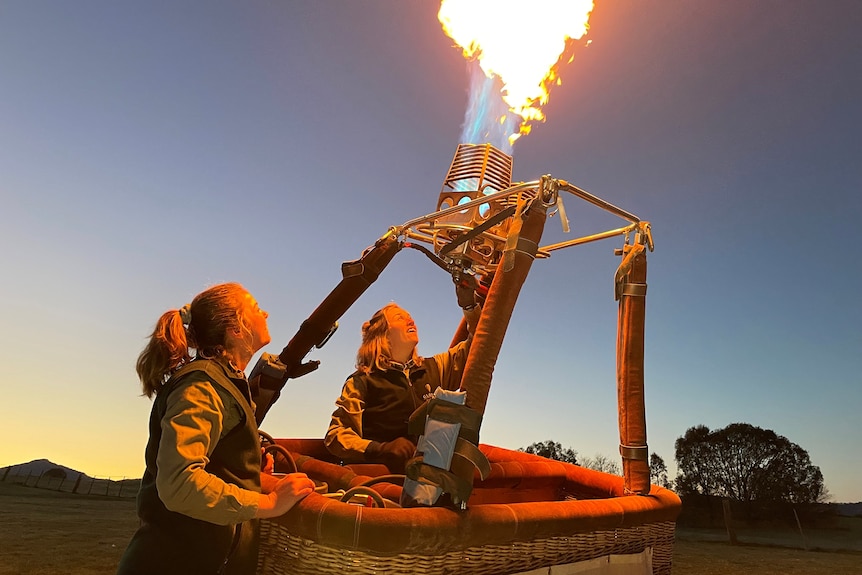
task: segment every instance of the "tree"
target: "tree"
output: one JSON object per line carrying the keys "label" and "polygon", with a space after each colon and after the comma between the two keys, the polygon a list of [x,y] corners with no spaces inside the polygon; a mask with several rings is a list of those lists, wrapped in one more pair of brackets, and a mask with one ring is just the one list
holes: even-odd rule
{"label": "tree", "polygon": [[696,494],[725,497],[745,502],[762,501],[797,503],[821,502],[826,496],[821,472],[818,467],[811,464],[808,452],[771,430],[767,430],[745,423],[733,423],[724,428],[713,431],[702,425],[690,428],[675,442],[675,455],[679,471],[676,481],[676,489],[682,496]]}
{"label": "tree", "polygon": [[654,452],[650,454],[649,464],[650,466],[650,483],[669,489],[672,489],[672,481],[669,481],[666,464],[661,456]]}
{"label": "tree", "polygon": [[560,443],[550,440],[542,442],[537,442],[519,450],[524,452],[538,455],[547,458],[573,464],[577,464],[577,452],[569,448],[563,448]]}
{"label": "tree", "polygon": [[586,468],[598,471],[615,475],[622,475],[620,465],[619,463],[601,454],[596,454],[594,457],[583,460],[580,465]]}

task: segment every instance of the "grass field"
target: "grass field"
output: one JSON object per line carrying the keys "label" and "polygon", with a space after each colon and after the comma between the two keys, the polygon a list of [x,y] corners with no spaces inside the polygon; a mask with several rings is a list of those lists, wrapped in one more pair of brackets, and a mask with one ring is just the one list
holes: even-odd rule
{"label": "grass field", "polygon": [[77,495],[5,483],[0,483],[0,575],[51,575],[55,574],[90,575],[114,573],[119,559],[138,523],[132,499],[120,499],[101,496]]}
{"label": "grass field", "polygon": [[[89,575],[113,573],[126,544],[137,526],[133,500],[68,494],[0,482],[0,575]],[[738,531],[738,538],[746,544],[729,546],[720,530],[679,530],[674,548],[673,575],[719,575],[742,574],[775,575],[862,575],[862,518],[847,518],[833,529],[807,533],[804,541],[798,531],[791,529],[754,532]]]}

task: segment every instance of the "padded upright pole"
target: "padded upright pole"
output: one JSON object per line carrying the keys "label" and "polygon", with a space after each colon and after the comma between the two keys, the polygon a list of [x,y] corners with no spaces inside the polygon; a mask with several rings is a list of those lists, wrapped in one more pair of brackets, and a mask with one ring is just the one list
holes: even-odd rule
{"label": "padded upright pole", "polygon": [[461,389],[467,392],[466,405],[480,414],[484,413],[494,368],[517,298],[535,257],[545,224],[547,209],[540,200],[532,202],[523,215],[524,220],[521,226],[515,225],[510,229],[506,252],[495,273],[477,326],[462,378]]}
{"label": "padded upright pole", "polygon": [[401,501],[402,508],[435,505],[443,493],[449,493],[455,508],[465,509],[472,489],[475,471],[484,479],[491,470],[487,460],[478,448],[480,426],[490,388],[491,377],[516,300],[537,252],[546,217],[547,208],[539,198],[520,204],[508,233],[505,250],[494,274],[469,351],[461,381],[460,392],[448,392],[438,389],[435,398],[415,411],[409,420],[408,431],[419,425],[425,429],[419,440],[416,457],[407,462]]}
{"label": "padded upright pole", "polygon": [[633,494],[648,494],[650,490],[650,472],[647,446],[644,389],[644,333],[646,285],[646,254],[643,245],[625,246],[621,267],[617,277],[617,293],[619,300],[617,361],[617,381],[620,439],[620,452],[622,457],[625,492]]}

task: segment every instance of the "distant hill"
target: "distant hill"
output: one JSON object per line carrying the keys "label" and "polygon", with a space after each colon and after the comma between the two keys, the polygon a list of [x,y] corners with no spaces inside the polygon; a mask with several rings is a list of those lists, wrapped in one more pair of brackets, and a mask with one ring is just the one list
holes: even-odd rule
{"label": "distant hill", "polygon": [[46,459],[39,459],[28,462],[0,468],[0,477],[7,475],[8,468],[8,475],[27,476],[32,476],[36,477],[49,472],[58,477],[64,477],[67,479],[77,479],[79,476],[88,477],[86,474],[68,467],[54,463]]}
{"label": "distant hill", "polygon": [[50,461],[46,459],[39,459],[24,463],[0,468],[0,481],[59,492],[87,495],[123,497],[135,497],[139,488],[141,479],[100,477],[93,477],[79,471]]}

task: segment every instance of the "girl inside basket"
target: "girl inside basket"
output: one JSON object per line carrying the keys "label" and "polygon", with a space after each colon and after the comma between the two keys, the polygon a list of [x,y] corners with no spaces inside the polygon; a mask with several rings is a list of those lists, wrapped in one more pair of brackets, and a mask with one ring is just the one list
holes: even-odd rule
{"label": "girl inside basket", "polygon": [[[332,416],[324,441],[329,452],[345,463],[383,463],[394,473],[403,473],[405,462],[415,454],[416,438],[408,436],[407,423],[411,414],[440,387],[446,390],[455,390],[459,387],[471,340],[469,336],[446,351],[429,358],[421,358],[416,350],[419,339],[415,323],[409,313],[393,302],[378,310],[362,327],[362,340],[357,355],[356,371],[346,380]],[[465,317],[469,334],[473,333],[481,311],[475,289],[475,281],[456,282],[456,295]]]}
{"label": "girl inside basket", "polygon": [[[243,285],[227,282],[205,290],[184,307],[161,315],[147,344],[137,360],[136,369],[146,396],[154,399],[149,424],[149,438],[145,453],[145,470],[136,504],[141,523],[120,561],[117,575],[154,574],[220,573],[253,575],[257,560],[257,519],[282,515],[313,490],[315,484],[303,473],[289,474],[280,479],[261,473],[261,446],[250,392],[244,371],[253,355],[270,341],[266,314]],[[192,358],[189,347],[197,352]]]}

